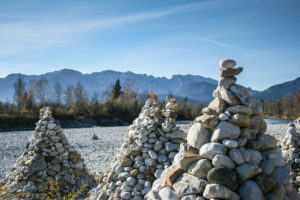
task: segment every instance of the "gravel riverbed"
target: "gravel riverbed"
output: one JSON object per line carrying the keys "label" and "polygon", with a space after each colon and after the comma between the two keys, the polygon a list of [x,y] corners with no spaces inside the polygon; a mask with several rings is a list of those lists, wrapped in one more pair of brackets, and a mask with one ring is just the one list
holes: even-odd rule
{"label": "gravel riverbed", "polygon": [[[75,146],[76,150],[81,154],[85,161],[86,166],[90,169],[99,173],[104,172],[108,168],[113,157],[118,148],[122,145],[123,137],[128,134],[128,126],[120,126],[118,127],[97,127],[87,128],[65,129],[63,130],[71,145]],[[4,178],[9,172],[16,160],[23,152],[26,144],[34,131],[16,131],[14,132],[0,132],[0,179]],[[287,124],[268,124],[268,129],[267,133],[275,136],[279,140],[283,137],[288,126]],[[98,136],[99,140],[91,140],[92,136],[94,133]],[[187,124],[179,124],[182,128],[186,130],[188,126]]]}

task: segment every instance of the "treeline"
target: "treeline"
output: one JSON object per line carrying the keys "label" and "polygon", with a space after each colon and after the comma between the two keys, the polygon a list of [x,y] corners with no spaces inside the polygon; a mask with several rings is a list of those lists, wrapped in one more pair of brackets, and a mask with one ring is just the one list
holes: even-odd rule
{"label": "treeline", "polygon": [[280,99],[263,101],[263,104],[262,102],[265,117],[285,118],[286,119],[295,119],[300,117],[300,86],[299,89],[294,93],[293,97],[283,97]]}
{"label": "treeline", "polygon": [[[14,99],[13,103],[4,103],[0,102],[0,129],[6,129],[13,126],[28,126],[32,127],[37,120],[40,108],[47,105],[51,106],[55,118],[61,120],[67,120],[72,121],[79,117],[87,117],[96,121],[96,125],[103,125],[102,121],[107,121],[107,119],[118,119],[129,123],[138,116],[139,113],[146,100],[150,97],[158,99],[157,94],[144,92],[140,94],[134,91],[133,83],[131,81],[127,81],[121,86],[119,78],[117,79],[113,85],[106,90],[100,99],[98,94],[96,93],[90,98],[89,98],[85,89],[79,81],[76,85],[68,85],[65,89],[57,82],[51,90],[48,87],[48,83],[46,79],[32,80],[27,83],[26,84],[21,75],[13,85],[14,89]],[[178,119],[191,120],[201,113],[201,111],[204,106],[199,104],[190,103],[187,97],[185,99],[177,103],[176,108],[178,115]]]}
{"label": "treeline", "polygon": [[[150,97],[158,99],[157,94],[147,92],[139,93],[135,92],[133,82],[127,80],[122,86],[118,78],[114,84],[105,91],[101,98],[97,93],[89,97],[85,89],[79,81],[76,85],[70,85],[64,88],[57,81],[52,89],[48,87],[48,81],[42,78],[38,80],[31,80],[26,83],[20,75],[17,80],[13,85],[14,91],[14,101],[11,103],[6,103],[0,102],[0,130],[6,130],[11,127],[34,127],[34,123],[38,120],[39,109],[47,105],[51,106],[55,118],[61,121],[67,121],[71,122],[79,118],[84,119],[91,125],[120,125],[120,123],[114,123],[114,119],[129,123],[137,117],[146,100]],[[286,97],[276,100],[268,100],[262,102],[265,117],[288,118],[292,119],[300,117],[300,87],[293,97]],[[206,105],[191,103],[186,96],[184,99],[177,101],[176,108],[179,120],[192,120],[197,116],[201,114],[201,110]]]}

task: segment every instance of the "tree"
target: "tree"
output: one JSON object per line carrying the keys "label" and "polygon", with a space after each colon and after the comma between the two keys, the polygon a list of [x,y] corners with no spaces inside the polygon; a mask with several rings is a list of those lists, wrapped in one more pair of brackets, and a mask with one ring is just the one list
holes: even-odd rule
{"label": "tree", "polygon": [[98,103],[99,101],[99,96],[97,92],[94,92],[92,97],[91,100],[91,104],[93,104],[93,105]]}
{"label": "tree", "polygon": [[54,86],[54,92],[55,100],[57,104],[61,104],[62,91],[62,87],[60,83],[58,82],[56,82]]}
{"label": "tree", "polygon": [[32,111],[34,108],[34,98],[33,94],[29,92],[30,93],[25,92],[24,97],[24,106],[26,110],[27,108],[27,111]]}
{"label": "tree", "polygon": [[77,115],[83,115],[87,113],[88,109],[88,98],[86,92],[85,92],[83,87],[81,83],[79,82],[78,82],[74,91],[75,97],[75,105],[76,103],[75,111]]}
{"label": "tree", "polygon": [[36,83],[36,96],[39,101],[40,105],[42,105],[46,103],[46,97],[48,85],[48,80],[44,78],[40,78]]}
{"label": "tree", "polygon": [[30,96],[30,99],[28,99],[32,102],[27,102],[33,105],[35,104],[35,99],[37,88],[37,83],[36,79],[30,79],[29,81],[28,92],[28,96]]}
{"label": "tree", "polygon": [[136,94],[133,89],[134,87],[134,80],[128,79],[127,79],[124,84],[123,89],[122,101],[123,100],[127,101],[125,102],[135,101],[136,99]]}
{"label": "tree", "polygon": [[159,102],[158,97],[158,95],[156,93],[152,92],[151,93],[149,96],[151,98],[158,102]]}
{"label": "tree", "polygon": [[300,117],[300,86],[297,91],[294,93],[293,100],[293,107],[294,115],[296,118]]}
{"label": "tree", "polygon": [[68,86],[67,87],[65,91],[65,100],[66,104],[70,106],[71,105],[74,103],[74,87],[70,85]]}
{"label": "tree", "polygon": [[14,91],[15,89],[14,95],[15,101],[17,105],[19,111],[21,111],[24,105],[24,101],[25,87],[25,83],[22,76],[20,74],[16,82],[15,81],[13,85],[14,87]]}
{"label": "tree", "polygon": [[184,99],[184,104],[188,104],[189,101],[187,96],[185,96]]}
{"label": "tree", "polygon": [[118,78],[112,88],[111,95],[111,99],[117,99],[121,94],[121,88],[120,81]]}
{"label": "tree", "polygon": [[85,97],[87,96],[81,83],[79,81],[76,85],[76,87],[74,91],[75,97],[75,103],[77,104],[81,104],[85,102],[87,98]]}

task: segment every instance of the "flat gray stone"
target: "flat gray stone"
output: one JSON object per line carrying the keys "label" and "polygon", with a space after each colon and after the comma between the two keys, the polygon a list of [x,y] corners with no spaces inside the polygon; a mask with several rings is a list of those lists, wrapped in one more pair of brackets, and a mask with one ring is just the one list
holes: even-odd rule
{"label": "flat gray stone", "polygon": [[245,161],[243,156],[241,152],[237,149],[231,149],[229,152],[229,157],[238,165],[240,165],[244,163]]}
{"label": "flat gray stone", "polygon": [[247,107],[249,106],[243,105],[237,105],[235,106],[231,106],[227,108],[226,107],[226,111],[228,111],[233,114],[242,114],[251,115],[252,111],[251,108]]}
{"label": "flat gray stone", "polygon": [[164,188],[159,191],[159,195],[162,200],[178,200],[180,199],[178,195],[169,187],[166,187]]}
{"label": "flat gray stone", "polygon": [[232,191],[228,188],[224,186],[217,184],[208,184],[205,189],[203,195],[205,198],[210,199],[219,199],[217,198],[228,200],[238,200],[240,199],[238,195],[234,192]]}
{"label": "flat gray stone", "polygon": [[240,178],[241,182],[243,182],[252,178],[258,174],[262,172],[262,171],[258,166],[251,164],[247,163],[243,163],[243,164],[238,166],[237,168],[236,166],[236,171]]}
{"label": "flat gray stone", "polygon": [[220,61],[219,64],[221,67],[230,69],[236,66],[236,62],[234,60],[230,59],[224,59]]}
{"label": "flat gray stone", "polygon": [[233,169],[235,168],[235,164],[234,163],[228,156],[222,154],[218,154],[213,158],[212,163],[215,167],[224,167],[229,169]]}
{"label": "flat gray stone", "polygon": [[214,167],[208,159],[202,159],[200,160],[195,162],[190,165],[188,169],[188,172],[193,175],[201,179],[206,179],[207,174],[210,169]]}
{"label": "flat gray stone", "polygon": [[220,88],[220,91],[219,92],[222,100],[226,101],[224,102],[227,103],[229,105],[239,105],[240,103],[238,99],[229,91],[224,88]]}
{"label": "flat gray stone", "polygon": [[238,138],[240,134],[240,130],[239,126],[236,125],[229,122],[223,121],[219,123],[219,124],[215,129],[212,135],[211,140],[212,141],[214,141],[226,139],[236,139]]}
{"label": "flat gray stone", "polygon": [[241,103],[245,105],[249,104],[250,93],[249,90],[242,86],[237,84],[230,86],[230,91],[232,92],[234,96],[236,96]]}
{"label": "flat gray stone", "polygon": [[205,180],[197,178],[197,177],[187,173],[185,173],[179,177],[173,185],[173,187],[177,195],[178,194],[180,196],[184,196],[192,194],[202,193],[204,190],[207,183]]}
{"label": "flat gray stone", "polygon": [[205,157],[203,158],[207,158],[211,160],[218,154],[225,154],[227,150],[226,146],[225,145],[213,142],[209,142],[211,143],[207,143],[202,146],[200,150],[200,156]]}

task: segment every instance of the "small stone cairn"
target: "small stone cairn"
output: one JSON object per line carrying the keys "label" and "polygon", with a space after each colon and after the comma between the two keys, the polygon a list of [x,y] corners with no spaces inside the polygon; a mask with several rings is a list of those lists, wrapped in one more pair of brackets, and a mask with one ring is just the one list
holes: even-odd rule
{"label": "small stone cairn", "polygon": [[291,170],[291,180],[294,187],[296,187],[298,193],[300,193],[300,118],[299,118],[293,122],[289,124],[289,127],[284,138],[281,142],[283,156]]}
{"label": "small stone cairn", "polygon": [[75,151],[74,147],[71,147],[62,130],[54,121],[49,107],[45,107],[40,110],[40,120],[36,123],[36,127],[31,141],[27,143],[26,148],[22,155],[17,160],[10,173],[1,182],[8,193],[27,192],[32,194],[31,199],[37,199],[49,197],[50,185],[50,180],[54,186],[59,188],[59,192],[63,195],[78,191],[84,188],[90,188],[95,181],[93,177],[88,174],[80,154]]}
{"label": "small stone cairn", "polygon": [[262,114],[262,106],[259,100],[252,98],[249,91],[241,85],[236,84],[236,76],[242,72],[243,68],[239,67],[235,68],[236,62],[232,60],[223,60],[219,63],[221,67],[220,72],[221,76],[217,88],[213,93],[214,99],[208,106],[202,110],[203,115],[197,117],[188,132],[186,145],[181,145],[179,153],[175,157],[172,165],[163,172],[160,178],[154,181],[152,189],[145,197],[146,200],[203,200],[207,199],[214,200],[220,199],[231,200],[292,200],[299,199],[297,192],[293,188],[290,182],[290,171],[285,167],[285,163],[275,137],[265,134],[267,126],[264,120],[260,115]]}
{"label": "small stone cairn", "polygon": [[174,105],[176,100],[174,96],[170,95],[166,97],[167,102],[164,110],[161,110],[159,103],[153,99],[148,99],[142,109],[139,117],[134,120],[132,125],[129,126],[129,135],[125,136],[123,144],[116,154],[109,169],[105,173],[97,188],[90,192],[89,200],[113,200],[111,199],[119,200],[123,199],[142,200],[147,193],[151,190],[152,182],[157,178],[159,178],[164,169],[171,165],[174,157],[177,153],[180,146],[179,144],[186,141],[186,133],[174,124],[177,116],[174,109]]}

